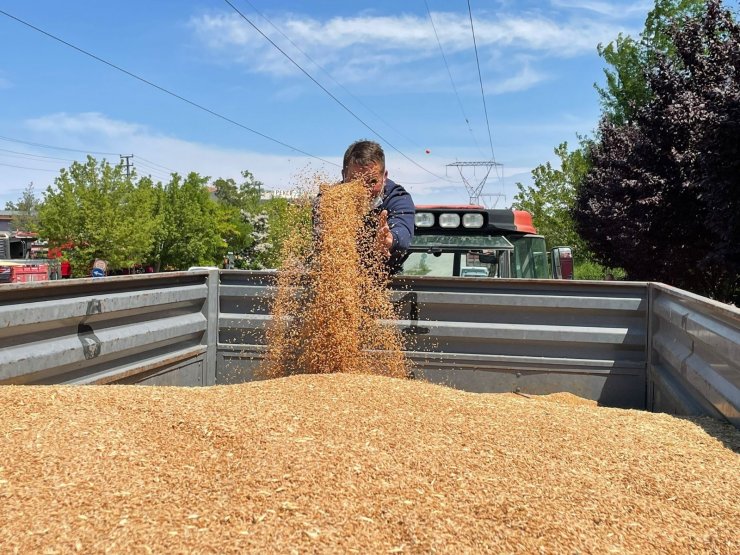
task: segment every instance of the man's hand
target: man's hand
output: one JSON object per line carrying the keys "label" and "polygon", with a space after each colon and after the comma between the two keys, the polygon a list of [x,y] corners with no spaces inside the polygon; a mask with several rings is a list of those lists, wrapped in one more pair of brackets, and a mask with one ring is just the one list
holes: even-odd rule
{"label": "man's hand", "polygon": [[376,247],[380,253],[385,258],[389,258],[394,239],[387,222],[388,216],[387,210],[383,210],[379,216],[379,222],[378,231],[376,239]]}

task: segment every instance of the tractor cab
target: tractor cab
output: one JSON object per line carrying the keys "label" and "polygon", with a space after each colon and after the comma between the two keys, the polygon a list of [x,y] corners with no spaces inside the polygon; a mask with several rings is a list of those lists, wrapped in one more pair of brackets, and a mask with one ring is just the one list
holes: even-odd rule
{"label": "tractor cab", "polygon": [[0,259],[27,259],[31,258],[32,246],[37,239],[36,234],[18,231],[16,232],[0,232]]}
{"label": "tractor cab", "polygon": [[415,235],[412,241],[409,255],[400,274],[405,275],[448,277],[528,278],[545,279],[549,277],[547,253],[544,236],[538,235],[533,225],[531,214],[517,210],[489,209],[475,205],[422,205],[416,207],[415,222]]}

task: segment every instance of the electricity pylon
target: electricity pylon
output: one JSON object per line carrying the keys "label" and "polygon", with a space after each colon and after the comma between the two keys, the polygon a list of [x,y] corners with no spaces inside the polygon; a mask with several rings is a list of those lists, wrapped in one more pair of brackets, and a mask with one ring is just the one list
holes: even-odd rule
{"label": "electricity pylon", "polygon": [[[493,168],[499,166],[503,167],[503,165],[494,161],[471,161],[469,162],[456,162],[447,164],[447,167],[456,167],[465,186],[469,195],[469,204],[480,204],[481,197],[499,198],[506,196],[502,193],[481,195],[488,177]],[[486,168],[485,174],[481,180],[477,183],[472,183],[464,174],[462,169],[467,167],[482,167]],[[495,207],[496,203],[495,201],[490,208]]]}

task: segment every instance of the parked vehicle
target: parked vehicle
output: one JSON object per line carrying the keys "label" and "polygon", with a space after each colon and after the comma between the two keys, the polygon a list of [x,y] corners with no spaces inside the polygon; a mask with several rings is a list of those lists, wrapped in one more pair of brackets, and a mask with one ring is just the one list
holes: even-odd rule
{"label": "parked vehicle", "polygon": [[410,254],[401,271],[402,275],[449,277],[457,276],[468,277],[559,279],[573,279],[572,253],[569,247],[557,247],[550,252],[553,270],[549,270],[547,250],[544,237],[538,234],[533,224],[531,214],[525,211],[488,209],[474,205],[422,205],[416,207],[415,224],[415,235],[412,241]]}
{"label": "parked vehicle", "polygon": [[45,281],[49,279],[49,265],[45,263],[36,264],[32,264],[20,262],[6,261],[0,261],[0,284],[5,283],[21,283],[41,281]]}
{"label": "parked vehicle", "polygon": [[63,269],[60,261],[47,259],[45,250],[39,252],[37,236],[33,233],[19,232],[0,232],[0,283],[16,283],[34,281],[55,280],[61,278]]}
{"label": "parked vehicle", "polygon": [[32,249],[32,245],[37,239],[36,234],[23,232],[0,232],[0,259],[27,259],[31,258]]}

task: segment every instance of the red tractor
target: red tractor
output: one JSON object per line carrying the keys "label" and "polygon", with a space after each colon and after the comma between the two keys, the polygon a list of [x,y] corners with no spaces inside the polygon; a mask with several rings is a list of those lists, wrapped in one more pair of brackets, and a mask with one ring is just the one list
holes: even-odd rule
{"label": "red tractor", "polygon": [[554,279],[573,279],[573,261],[571,247],[556,247],[549,252],[552,261],[548,264],[548,253],[544,237],[538,234],[533,224],[531,214],[521,210],[489,209],[474,205],[416,205],[415,224],[415,234],[411,244],[410,253],[400,274],[408,275],[514,278]]}

